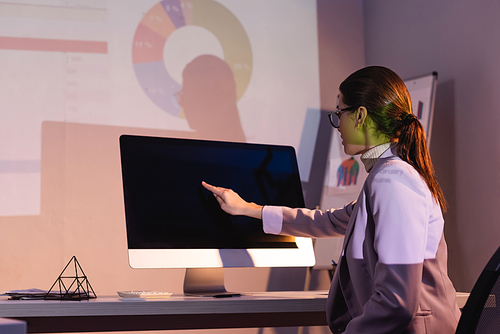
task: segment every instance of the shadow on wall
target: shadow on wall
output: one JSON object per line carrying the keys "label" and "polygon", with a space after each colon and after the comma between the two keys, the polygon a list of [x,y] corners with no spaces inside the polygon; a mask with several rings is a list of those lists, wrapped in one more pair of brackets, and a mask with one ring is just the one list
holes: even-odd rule
{"label": "shadow on wall", "polygon": [[444,214],[445,222],[445,235],[448,243],[449,261],[449,275],[458,291],[466,291],[461,281],[465,272],[461,262],[463,250],[459,243],[460,239],[458,235],[456,213],[456,172],[455,165],[456,161],[455,144],[455,85],[453,79],[439,84],[437,86],[431,145],[430,150],[436,173],[437,179],[441,186],[448,204],[448,211]]}
{"label": "shadow on wall", "polygon": [[181,90],[175,94],[191,129],[196,131],[197,137],[205,139],[226,140],[244,142],[245,138],[240,119],[237,106],[237,100],[236,85],[233,72],[225,61],[215,56],[209,55],[203,55],[196,58],[186,66],[183,72],[183,85]]}

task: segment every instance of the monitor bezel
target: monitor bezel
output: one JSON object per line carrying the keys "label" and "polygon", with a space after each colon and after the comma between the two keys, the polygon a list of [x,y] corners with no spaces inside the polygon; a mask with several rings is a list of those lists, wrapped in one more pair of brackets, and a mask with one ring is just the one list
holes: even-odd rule
{"label": "monitor bezel", "polygon": [[[295,238],[297,248],[271,248],[227,249],[215,249],[211,248],[195,249],[128,249],[129,265],[133,268],[143,269],[148,268],[156,269],[163,268],[227,268],[250,267],[313,267],[315,262],[312,238]],[[138,137],[138,140],[163,140],[186,141],[191,145],[196,143],[240,147],[252,147],[261,146],[266,147],[270,146],[281,149],[293,150],[293,167],[299,172],[294,148],[290,146],[261,144],[223,142],[193,139],[186,139],[162,137],[153,137],[123,134],[120,138],[120,151],[123,156],[123,145],[127,145],[126,142]]]}

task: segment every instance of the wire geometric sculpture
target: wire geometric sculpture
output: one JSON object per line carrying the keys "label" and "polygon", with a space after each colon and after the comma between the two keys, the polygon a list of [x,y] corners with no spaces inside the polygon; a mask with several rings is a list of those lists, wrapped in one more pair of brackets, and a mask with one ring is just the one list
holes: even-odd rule
{"label": "wire geometric sculpture", "polygon": [[[92,298],[97,298],[97,297],[79,263],[74,255],[65,267],[44,298],[46,300],[50,299],[71,300],[86,300]],[[74,269],[74,275],[64,273],[69,267]],[[59,292],[51,290],[57,285],[59,288]],[[73,265],[70,267],[70,266],[73,261]]]}

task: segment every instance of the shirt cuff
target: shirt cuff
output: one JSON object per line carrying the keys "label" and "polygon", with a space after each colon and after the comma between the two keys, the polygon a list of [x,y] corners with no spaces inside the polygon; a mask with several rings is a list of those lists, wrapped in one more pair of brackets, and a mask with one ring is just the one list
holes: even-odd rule
{"label": "shirt cuff", "polygon": [[266,234],[279,234],[282,229],[283,219],[283,215],[282,208],[277,206],[265,206],[262,210],[262,215],[263,229]]}

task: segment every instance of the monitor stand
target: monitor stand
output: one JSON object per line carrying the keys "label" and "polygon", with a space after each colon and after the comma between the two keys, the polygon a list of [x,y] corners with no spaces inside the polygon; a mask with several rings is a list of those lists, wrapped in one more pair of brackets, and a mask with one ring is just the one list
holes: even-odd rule
{"label": "monitor stand", "polygon": [[225,297],[231,297],[242,296],[238,293],[229,292],[225,289],[224,282],[224,268],[187,268],[186,270],[184,282],[184,295],[190,295],[201,296],[216,297],[220,298]]}

